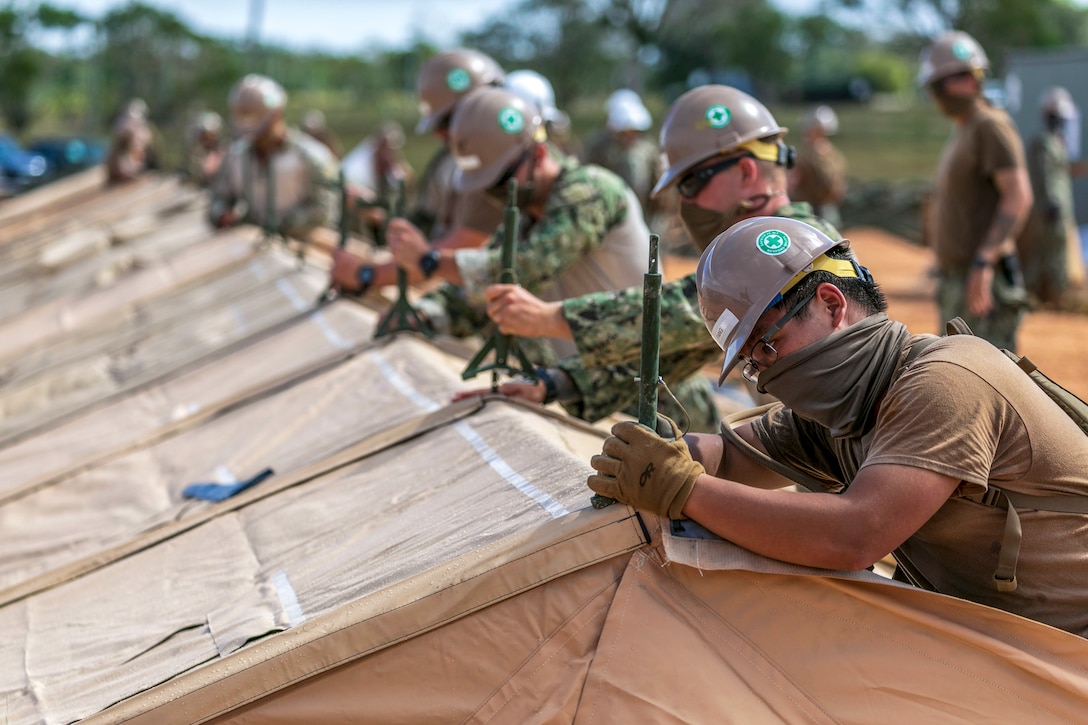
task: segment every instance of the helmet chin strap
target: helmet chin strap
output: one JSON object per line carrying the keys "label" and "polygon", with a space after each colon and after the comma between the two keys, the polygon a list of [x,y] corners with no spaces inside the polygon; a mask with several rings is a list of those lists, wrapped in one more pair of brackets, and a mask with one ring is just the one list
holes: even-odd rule
{"label": "helmet chin strap", "polygon": [[780,189],[769,193],[761,194],[756,195],[748,199],[743,200],[737,204],[735,211],[737,217],[748,215],[754,212],[758,212],[765,208],[773,197],[784,195],[785,191]]}

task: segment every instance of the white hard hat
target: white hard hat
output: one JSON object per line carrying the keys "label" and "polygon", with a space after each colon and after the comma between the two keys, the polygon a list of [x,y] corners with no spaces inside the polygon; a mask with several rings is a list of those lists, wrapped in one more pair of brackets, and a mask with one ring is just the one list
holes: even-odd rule
{"label": "white hard hat", "polygon": [[609,129],[615,132],[626,131],[647,131],[652,125],[652,119],[649,112],[640,100],[622,99],[609,106],[606,124]]}
{"label": "white hard hat", "polygon": [[1076,108],[1071,95],[1068,90],[1062,87],[1051,87],[1043,94],[1040,100],[1040,108],[1043,113],[1056,116],[1064,120],[1070,120],[1076,118]]}
{"label": "white hard hat", "polygon": [[556,108],[554,91],[550,82],[541,74],[533,70],[524,69],[511,72],[507,74],[503,83],[504,87],[531,103],[535,104],[540,111],[543,119],[547,122],[561,120],[566,117]]}
{"label": "white hard hat", "polygon": [[609,112],[614,105],[628,104],[630,103],[642,105],[642,100],[638,93],[631,89],[623,88],[617,90],[610,94],[605,104],[605,110]]}

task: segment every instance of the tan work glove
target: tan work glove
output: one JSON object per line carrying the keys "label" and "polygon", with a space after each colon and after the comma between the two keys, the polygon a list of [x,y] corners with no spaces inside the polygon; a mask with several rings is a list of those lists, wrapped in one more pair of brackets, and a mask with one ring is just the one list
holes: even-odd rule
{"label": "tan work glove", "polygon": [[603,444],[602,454],[593,456],[590,463],[597,473],[588,477],[587,484],[594,492],[623,502],[637,509],[648,510],[673,519],[683,519],[682,510],[698,476],[705,472],[704,466],[693,459],[674,422],[667,417],[659,415],[658,427],[670,432],[671,440],[662,437],[645,426],[633,421],[618,422],[611,430],[612,435]]}

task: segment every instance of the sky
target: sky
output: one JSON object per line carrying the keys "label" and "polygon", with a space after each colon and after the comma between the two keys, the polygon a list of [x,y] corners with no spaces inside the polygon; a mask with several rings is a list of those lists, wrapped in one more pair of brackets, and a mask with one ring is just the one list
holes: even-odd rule
{"label": "sky", "polygon": [[[263,7],[263,21],[259,27],[262,42],[284,45],[296,49],[320,49],[333,53],[352,53],[403,46],[416,37],[422,37],[441,47],[453,44],[459,33],[479,26],[487,19],[514,4],[514,0],[141,0],[146,4],[160,7],[177,15],[191,27],[203,34],[224,38],[242,38],[248,29],[251,4]],[[72,9],[94,18],[104,16],[111,8],[127,4],[127,0],[52,0],[54,5]]]}
{"label": "sky", "polygon": [[[259,35],[262,41],[301,50],[321,49],[331,53],[361,53],[404,46],[418,37],[441,47],[453,46],[459,33],[480,27],[484,22],[516,4],[516,0],[141,0],[174,13],[199,32],[219,38],[245,38],[249,24],[251,7],[264,7]],[[51,0],[56,6],[70,8],[92,17],[101,17],[114,7],[126,5],[130,0]],[[772,0],[782,11],[793,14],[808,14],[818,11],[820,0]],[[1076,5],[1088,6],[1088,0],[1073,0]]]}

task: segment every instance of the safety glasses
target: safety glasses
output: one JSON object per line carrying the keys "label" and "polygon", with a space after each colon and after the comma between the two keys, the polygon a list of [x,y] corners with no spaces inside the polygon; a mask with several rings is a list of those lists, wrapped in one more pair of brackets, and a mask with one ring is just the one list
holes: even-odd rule
{"label": "safety glasses", "polygon": [[730,168],[747,156],[743,154],[731,157],[712,165],[698,169],[686,175],[677,182],[677,189],[680,196],[686,199],[692,199],[697,196],[715,175]]}

